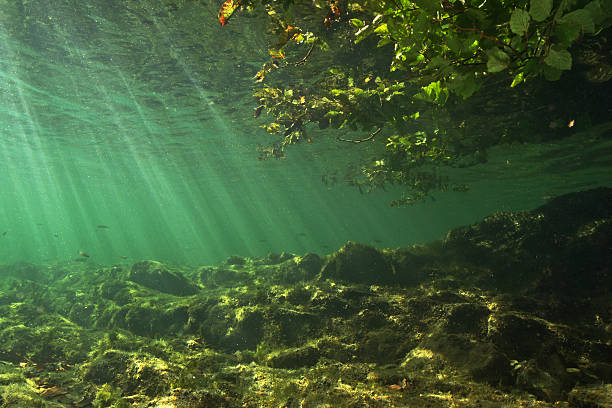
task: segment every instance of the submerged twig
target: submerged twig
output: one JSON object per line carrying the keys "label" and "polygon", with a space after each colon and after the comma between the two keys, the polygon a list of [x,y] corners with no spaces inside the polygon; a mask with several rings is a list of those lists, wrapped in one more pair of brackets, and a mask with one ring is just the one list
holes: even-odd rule
{"label": "submerged twig", "polygon": [[376,135],[383,129],[380,126],[377,130],[372,133],[367,137],[363,139],[344,139],[340,137],[337,137],[336,140],[344,142],[355,143],[355,144],[373,140]]}

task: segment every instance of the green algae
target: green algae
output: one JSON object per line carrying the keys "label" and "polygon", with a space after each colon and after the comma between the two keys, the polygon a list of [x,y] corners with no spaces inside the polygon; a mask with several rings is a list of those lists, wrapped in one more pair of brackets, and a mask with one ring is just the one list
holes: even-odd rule
{"label": "green algae", "polygon": [[[194,268],[147,262],[133,266],[19,265],[0,285],[0,407],[26,406],[163,407],[293,407],[396,407],[569,406],[569,395],[574,401],[601,398],[602,388],[578,388],[582,384],[611,383],[612,367],[606,357],[612,349],[612,317],[608,292],[609,244],[609,210],[599,207],[578,217],[572,225],[563,224],[563,250],[551,244],[550,231],[560,231],[548,223],[564,221],[563,209],[580,205],[580,196],[570,196],[533,212],[498,214],[472,226],[452,230],[443,241],[405,248],[380,250],[352,242],[330,256],[278,254],[260,258],[231,257],[223,265]],[[155,290],[154,279],[186,282],[193,294]],[[539,259],[533,259],[525,240],[540,240]],[[608,199],[608,189],[583,194],[584,200]],[[581,271],[574,279],[575,295],[567,291],[572,271]],[[599,267],[597,274],[585,275],[586,264]],[[524,260],[520,264],[508,262],[512,255]],[[583,257],[580,261],[569,259],[565,253]],[[593,288],[590,299],[580,295]],[[368,257],[370,263],[355,262]],[[511,283],[510,276],[522,279]],[[604,255],[583,259],[595,253]]]}

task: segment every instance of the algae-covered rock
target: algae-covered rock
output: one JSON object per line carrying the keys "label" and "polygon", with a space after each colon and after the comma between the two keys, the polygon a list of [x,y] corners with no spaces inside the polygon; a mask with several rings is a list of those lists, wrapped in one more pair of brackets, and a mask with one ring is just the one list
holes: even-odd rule
{"label": "algae-covered rock", "polygon": [[281,263],[278,268],[277,272],[273,273],[273,282],[281,284],[293,284],[310,280],[316,277],[316,275],[320,272],[323,261],[319,256],[313,253],[309,253],[299,257],[293,257]]}
{"label": "algae-covered rock", "polygon": [[262,259],[258,262],[259,264],[270,265],[275,265],[281,263],[294,257],[294,255],[290,253],[284,252],[280,253],[282,254],[274,253],[269,253]]}
{"label": "algae-covered rock", "polygon": [[128,395],[138,393],[151,397],[166,395],[171,388],[172,374],[170,368],[166,362],[162,359],[146,355],[133,355],[123,376],[120,375],[120,381],[122,388]]}
{"label": "algae-covered rock", "polygon": [[317,254],[313,253],[308,253],[302,256],[296,258],[296,263],[299,268],[305,272],[307,280],[313,278],[319,273],[323,263],[323,260]]}
{"label": "algae-covered rock", "polygon": [[462,333],[480,336],[485,335],[487,328],[487,322],[490,312],[486,306],[468,302],[446,305],[445,310],[446,314],[439,324],[446,333]]}
{"label": "algae-covered rock", "polygon": [[130,357],[128,353],[117,350],[108,350],[95,358],[84,366],[84,379],[99,385],[107,383],[117,384],[118,380],[118,376],[123,373],[124,373],[128,366]]}
{"label": "algae-covered rock", "polygon": [[240,256],[236,255],[233,255],[228,257],[224,263],[226,265],[232,265],[241,266],[245,265],[246,261],[246,259]]}
{"label": "algae-covered rock", "polygon": [[315,346],[305,346],[296,348],[274,352],[268,355],[266,362],[267,365],[274,368],[293,369],[304,367],[310,367],[315,365],[321,356],[320,352]]}
{"label": "algae-covered rock", "polygon": [[13,277],[19,280],[30,280],[34,281],[43,282],[49,278],[45,274],[40,266],[35,265],[28,262],[18,262],[14,264],[9,266],[4,266],[0,268],[0,276],[4,277],[9,276]]}
{"label": "algae-covered rock", "polygon": [[264,336],[264,327],[265,319],[261,308],[248,306],[236,309],[234,320],[231,326],[222,339],[220,343],[223,348],[231,351],[247,349],[254,349]]}
{"label": "algae-covered rock", "polygon": [[469,265],[470,273],[462,276],[464,284],[474,281],[481,287],[510,291],[533,291],[561,293],[571,296],[591,296],[595,294],[609,294],[612,286],[612,274],[607,272],[612,268],[612,188],[598,188],[591,190],[557,197],[535,210],[515,213],[506,212],[493,214],[476,224],[454,229],[447,234],[444,243],[444,256],[454,260],[456,265]]}
{"label": "algae-covered rock", "polygon": [[135,285],[131,282],[127,282],[120,280],[116,280],[112,279],[101,283],[96,290],[95,294],[101,296],[102,298],[114,301],[116,304],[121,306],[130,303],[134,300],[133,288]]}
{"label": "algae-covered rock", "polygon": [[197,293],[199,289],[195,285],[191,283],[178,271],[171,271],[162,264],[155,261],[144,261],[138,262],[133,265],[127,279],[149,288],[162,292],[180,296],[188,296]]}
{"label": "algae-covered rock", "polygon": [[205,390],[174,389],[171,396],[160,398],[155,401],[155,407],[179,407],[192,408],[203,407],[226,408],[240,407],[241,405],[224,396]]}
{"label": "algae-covered rock", "polygon": [[84,379],[98,385],[110,384],[114,387],[119,387],[125,395],[140,393],[152,397],[167,393],[170,388],[169,365],[161,359],[140,353],[134,353],[111,349],[99,354],[90,362],[84,365],[83,372]]}
{"label": "algae-covered rock", "polygon": [[306,333],[311,333],[321,327],[324,322],[316,314],[303,311],[279,307],[270,314],[270,318],[273,323],[272,325],[275,329],[274,336],[276,341],[281,344],[290,345],[302,344]]}
{"label": "algae-covered rock", "polygon": [[323,268],[320,275],[321,279],[329,279],[355,283],[384,285],[397,283],[399,279],[396,275],[394,268],[387,257],[378,249],[368,245],[352,242],[348,242],[339,250],[333,254],[327,263]]}
{"label": "algae-covered rock", "polygon": [[569,406],[573,408],[612,408],[612,384],[595,384],[591,385],[576,386],[569,393],[568,398]]}
{"label": "algae-covered rock", "polygon": [[511,312],[505,313],[496,313],[491,315],[488,321],[488,338],[500,348],[510,355],[516,360],[526,360],[532,358],[544,350],[548,345],[553,344],[558,340],[557,334],[550,329],[547,321],[522,313]]}
{"label": "algae-covered rock", "polygon": [[521,364],[516,369],[516,385],[522,388],[543,400],[552,402],[564,399],[562,378],[551,374],[538,365],[534,359]]}
{"label": "algae-covered rock", "polygon": [[427,350],[444,359],[458,369],[468,374],[478,381],[483,381],[493,384],[510,384],[513,379],[512,368],[509,360],[493,343],[475,341],[466,335],[437,333],[428,337],[419,345],[419,349],[423,350]]}
{"label": "algae-covered rock", "polygon": [[226,267],[202,267],[199,271],[200,282],[204,285],[209,287],[226,286],[246,285],[253,280],[252,276],[246,271],[233,269]]}

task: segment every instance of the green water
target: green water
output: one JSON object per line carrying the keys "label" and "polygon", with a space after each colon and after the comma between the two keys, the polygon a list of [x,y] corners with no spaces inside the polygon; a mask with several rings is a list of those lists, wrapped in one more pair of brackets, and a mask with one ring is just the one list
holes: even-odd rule
{"label": "green water", "polygon": [[214,264],[232,254],[259,256],[275,251],[331,253],[350,239],[382,247],[395,247],[439,238],[452,227],[475,221],[494,211],[533,208],[556,194],[612,183],[609,143],[582,144],[586,134],[561,144],[514,148],[491,153],[489,164],[457,172],[456,176],[474,185],[468,194],[449,193],[409,208],[391,208],[388,203],[402,192],[396,188],[364,195],[340,182],[329,188],[320,179],[342,167],[348,157],[366,157],[374,146],[344,146],[312,130],[316,143],[291,148],[286,159],[258,161],[257,147],[270,139],[252,118],[252,76],[267,55],[267,39],[249,35],[232,26],[221,29],[214,19],[218,3],[186,3],[172,16],[165,2],[12,2],[0,1],[0,262],[60,262],[79,258],[79,250],[90,255],[89,262],[109,264],[148,259],[187,264]]}

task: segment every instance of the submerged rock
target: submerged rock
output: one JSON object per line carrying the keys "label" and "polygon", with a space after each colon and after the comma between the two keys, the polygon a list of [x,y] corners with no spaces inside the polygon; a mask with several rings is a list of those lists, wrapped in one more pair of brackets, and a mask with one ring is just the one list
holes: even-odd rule
{"label": "submerged rock", "polygon": [[306,346],[272,353],[267,357],[266,362],[267,365],[274,368],[291,369],[295,369],[303,367],[310,367],[315,365],[321,356],[319,350],[313,346]]}
{"label": "submerged rock", "polygon": [[232,255],[228,257],[224,263],[226,265],[234,265],[241,266],[246,264],[246,259],[240,256],[236,255]]}
{"label": "submerged rock", "polygon": [[175,271],[171,271],[162,264],[155,261],[144,261],[135,263],[132,267],[127,279],[154,290],[179,296],[187,296],[192,295],[198,292],[199,288],[190,282],[179,272]]}
{"label": "submerged rock", "polygon": [[49,278],[43,273],[42,268],[28,262],[18,262],[10,266],[6,266],[0,267],[0,276],[10,276],[15,278],[19,280],[29,280],[39,282],[44,282]]}
{"label": "submerged rock", "polygon": [[569,406],[573,408],[612,408],[612,384],[596,384],[594,385],[578,386],[572,389],[568,396]]}
{"label": "submerged rock", "polygon": [[443,256],[453,260],[456,265],[471,268],[469,272],[462,275],[463,283],[472,282],[482,287],[510,291],[531,291],[563,293],[572,296],[591,296],[595,294],[609,294],[612,287],[612,273],[608,273],[612,265],[612,188],[598,188],[591,190],[557,197],[535,210],[515,213],[496,213],[475,224],[454,229],[447,234],[444,243]]}
{"label": "submerged rock", "polygon": [[346,282],[366,284],[376,284],[380,285],[393,284],[398,282],[398,278],[394,269],[388,258],[377,248],[367,245],[354,242],[349,242],[333,254],[328,262],[323,268],[320,275],[321,279],[341,280]]}
{"label": "submerged rock", "polygon": [[253,280],[251,275],[246,271],[232,269],[228,267],[202,267],[199,271],[200,282],[204,285],[210,287],[243,285],[247,284]]}
{"label": "submerged rock", "polygon": [[278,266],[277,270],[271,273],[271,282],[282,284],[294,284],[300,282],[308,281],[314,279],[319,272],[320,272],[323,261],[317,254],[309,253],[299,257],[293,257],[283,262]]}
{"label": "submerged rock", "polygon": [[[162,264],[149,261],[136,263],[129,272],[120,268],[73,268],[37,269],[44,274],[39,281],[15,278],[0,280],[0,358],[26,379],[34,396],[57,384],[75,394],[85,388],[93,406],[210,406],[221,407],[314,406],[352,407],[357,406],[443,408],[451,404],[469,407],[610,407],[612,368],[610,273],[612,240],[611,190],[599,190],[558,198],[534,211],[495,214],[480,223],[450,231],[445,241],[391,250],[381,250],[352,242],[325,259],[314,254],[270,256],[265,260],[235,257],[226,265],[173,272]],[[12,374],[3,378],[0,366],[0,400],[15,391]],[[188,280],[189,275],[199,277],[203,290]]]}

